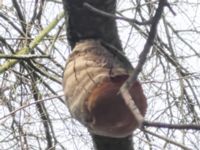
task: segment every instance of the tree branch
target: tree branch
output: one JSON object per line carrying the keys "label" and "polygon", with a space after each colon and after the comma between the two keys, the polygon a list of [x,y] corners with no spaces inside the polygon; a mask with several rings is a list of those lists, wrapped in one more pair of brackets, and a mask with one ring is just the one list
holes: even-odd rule
{"label": "tree branch", "polygon": [[86,2],[84,2],[83,5],[84,6],[90,10],[91,11],[103,16],[115,19],[118,19],[126,21],[132,24],[133,23],[140,25],[147,25],[151,23],[152,21],[151,19],[147,21],[141,22],[135,19],[132,19],[130,18],[117,16],[110,13],[108,13],[99,9],[98,9]]}
{"label": "tree branch", "polygon": [[130,76],[125,82],[120,89],[120,93],[121,93],[123,98],[124,98],[126,104],[129,108],[136,118],[138,122],[139,128],[142,127],[142,124],[144,120],[142,115],[141,114],[139,110],[135,104],[134,99],[133,101],[129,92],[129,89],[137,79],[137,78],[139,74],[142,70],[142,68],[146,60],[146,59],[151,47],[152,46],[156,35],[157,29],[158,24],[163,12],[164,7],[166,3],[166,0],[160,0],[159,3],[159,4],[154,17],[153,18],[152,23],[147,41],[146,42],[144,48],[139,57],[139,61],[136,67],[133,72]]}
{"label": "tree branch", "polygon": [[[22,55],[27,54],[33,50],[41,41],[58,23],[64,16],[64,13],[62,12],[45,28],[35,37],[33,41],[31,41],[28,47],[26,46],[24,47],[15,54],[17,56],[18,56]],[[7,60],[4,64],[0,65],[0,74],[7,70],[13,66],[19,61],[15,59],[16,60]]]}
{"label": "tree branch", "polygon": [[167,142],[177,146],[183,149],[184,150],[193,150],[191,148],[187,147],[184,145],[174,141],[170,139],[157,134],[147,130],[143,129],[143,131],[154,136]]}
{"label": "tree branch", "polygon": [[20,59],[24,60],[31,59],[42,58],[46,58],[50,59],[50,56],[48,55],[12,55],[0,54],[0,59]]}
{"label": "tree branch", "polygon": [[160,128],[175,129],[179,129],[194,130],[200,130],[200,125],[190,124],[170,124],[158,122],[154,122],[144,121],[143,123],[143,127],[155,127]]}

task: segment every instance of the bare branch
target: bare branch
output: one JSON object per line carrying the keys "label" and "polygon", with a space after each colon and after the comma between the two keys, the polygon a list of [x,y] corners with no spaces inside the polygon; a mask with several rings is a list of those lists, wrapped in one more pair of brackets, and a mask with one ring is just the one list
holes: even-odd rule
{"label": "bare branch", "polygon": [[43,58],[47,58],[50,59],[50,56],[48,55],[30,55],[32,54],[26,55],[12,55],[0,54],[0,59],[20,59],[24,60],[31,59]]}
{"label": "bare branch", "polygon": [[167,138],[152,132],[145,129],[143,129],[143,131],[154,136],[163,140],[170,143],[175,145],[183,149],[184,150],[192,150],[192,149],[184,145],[179,143]]}
{"label": "bare branch", "polygon": [[132,24],[134,23],[140,25],[146,25],[151,24],[152,20],[151,19],[148,21],[141,22],[135,19],[132,19],[130,18],[117,16],[106,12],[98,9],[89,4],[90,3],[85,2],[84,3],[83,5],[91,11],[92,11],[100,15],[111,18],[116,19],[123,20],[128,22]]}
{"label": "bare branch", "polygon": [[156,35],[157,27],[158,24],[162,14],[166,1],[167,0],[160,0],[159,5],[156,12],[155,17],[154,15],[152,23],[148,38],[145,44],[144,48],[139,57],[139,61],[136,67],[131,75],[125,82],[120,89],[120,92],[124,99],[126,104],[129,108],[133,114],[136,118],[138,122],[139,128],[143,127],[142,126],[142,122],[144,121],[143,117],[140,112],[136,105],[135,106],[134,99],[133,101],[129,92],[129,89],[132,85],[137,79],[137,77],[142,70],[142,68],[146,60],[146,58],[149,52],[151,47],[153,44],[154,39]]}
{"label": "bare branch", "polygon": [[35,101],[26,105],[22,106],[19,108],[15,110],[14,110],[8,114],[3,116],[3,117],[0,118],[0,120],[6,119],[8,117],[23,109],[27,107],[29,107],[36,104],[37,103],[38,103],[50,100],[60,98],[64,96],[65,95],[58,95],[54,96],[51,96],[47,98]]}
{"label": "bare branch", "polygon": [[179,129],[194,130],[200,130],[200,125],[190,124],[170,124],[158,122],[154,122],[144,121],[143,124],[144,127],[155,127],[160,128],[175,129]]}

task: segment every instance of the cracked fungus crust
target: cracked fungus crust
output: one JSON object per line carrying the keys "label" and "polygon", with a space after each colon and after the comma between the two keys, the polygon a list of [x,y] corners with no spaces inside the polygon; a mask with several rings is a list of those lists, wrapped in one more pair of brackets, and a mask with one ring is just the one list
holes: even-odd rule
{"label": "cracked fungus crust", "polygon": [[[101,45],[99,41],[91,40],[85,40],[78,43],[73,50],[73,52],[70,56],[66,65],[64,73],[64,81],[63,83],[66,100],[67,105],[73,117],[75,118],[88,128],[89,131],[94,134],[112,137],[124,137],[130,135],[137,126],[136,120],[129,110],[121,96],[118,92],[120,87],[123,83],[128,77],[130,72],[124,63],[120,61],[117,57],[112,54],[105,48]],[[136,81],[130,90],[131,95],[136,104],[143,115],[145,114],[147,105],[146,103],[146,99],[143,93],[142,87],[138,81]]]}

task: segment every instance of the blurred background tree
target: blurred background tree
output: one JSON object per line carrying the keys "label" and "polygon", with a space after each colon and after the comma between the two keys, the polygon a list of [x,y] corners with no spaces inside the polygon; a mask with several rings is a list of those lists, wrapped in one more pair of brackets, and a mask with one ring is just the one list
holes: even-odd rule
{"label": "blurred background tree", "polygon": [[[62,89],[62,75],[66,60],[70,52],[70,48],[67,41],[64,18],[62,12],[63,8],[61,0],[0,0],[0,94],[0,149],[21,150],[55,149],[84,150],[93,149],[92,141],[86,129],[76,121],[72,119],[64,103],[64,99]],[[171,10],[166,8],[159,23],[154,44],[149,54],[142,72],[139,77],[144,89],[148,102],[148,109],[145,119],[152,122],[159,122],[178,125],[189,124],[193,124],[200,125],[200,120],[199,116],[200,110],[200,66],[200,53],[199,49],[200,41],[200,17],[199,0],[186,1],[182,0],[169,0]],[[117,7],[117,14],[122,19],[117,19],[120,37],[126,54],[134,66],[137,64],[139,55],[142,51],[148,35],[150,24],[138,24],[129,19],[123,18],[129,18],[143,22],[149,21],[154,16],[159,1],[145,0],[118,0]],[[199,149],[200,141],[199,131],[186,129],[182,130],[154,127],[148,127],[146,132],[140,130],[136,130],[133,137],[134,149],[149,149],[153,150],[158,149]]]}

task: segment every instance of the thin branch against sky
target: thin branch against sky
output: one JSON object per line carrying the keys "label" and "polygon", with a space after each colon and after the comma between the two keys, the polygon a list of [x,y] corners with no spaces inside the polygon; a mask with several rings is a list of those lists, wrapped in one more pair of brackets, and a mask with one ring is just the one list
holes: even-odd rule
{"label": "thin branch against sky", "polygon": [[[143,87],[148,101],[148,110],[145,119],[153,122],[157,122],[182,125],[199,124],[200,100],[199,102],[200,84],[200,72],[198,64],[200,64],[199,42],[200,34],[200,12],[198,0],[188,2],[182,1],[169,1],[171,6],[177,15],[175,17],[169,9],[165,9],[164,13],[158,26],[157,35],[153,47],[150,51],[143,69],[138,79],[143,83]],[[0,149],[44,149],[47,144],[45,136],[45,129],[42,124],[41,115],[35,105],[21,109],[15,113],[12,112],[24,106],[36,103],[33,97],[34,93],[31,87],[33,83],[30,79],[30,75],[34,72],[37,79],[34,82],[37,86],[40,92],[41,99],[47,99],[52,95],[62,95],[62,86],[55,79],[62,81],[62,72],[69,53],[69,47],[66,39],[64,27],[62,28],[54,44],[52,45],[54,38],[62,26],[63,21],[33,50],[33,55],[39,56],[49,54],[49,49],[51,46],[51,59],[46,59],[22,60],[16,65],[0,75],[0,118],[12,113],[6,120],[0,122]],[[18,2],[20,9],[26,20],[24,30],[11,1],[3,1],[0,12],[0,54],[11,55],[28,44],[63,9],[62,4],[56,1],[46,1],[43,5],[41,1],[30,0],[28,1]],[[58,149],[89,149],[92,147],[91,140],[85,128],[71,118],[66,107],[63,103],[63,98],[44,102],[44,108],[49,117],[47,123],[53,139],[54,146]],[[139,55],[148,37],[149,25],[144,25],[132,24],[129,22],[118,20],[119,31],[122,43],[126,46],[125,52],[135,67],[137,63]],[[123,17],[132,18],[141,21],[149,21],[155,12],[158,3],[155,1],[136,0],[126,1],[118,0],[118,16]],[[156,128],[148,128],[148,130],[190,148],[195,149],[199,149],[199,131],[185,130],[179,130]],[[171,144],[166,141],[147,133],[137,130],[134,134],[134,141],[135,149],[143,148],[144,149],[178,149],[175,145]],[[43,8],[41,17],[32,18],[35,11],[38,16],[41,4]],[[0,59],[0,67],[5,61],[5,59]],[[34,66],[40,70],[35,70]],[[26,37],[29,33],[30,37]]]}

